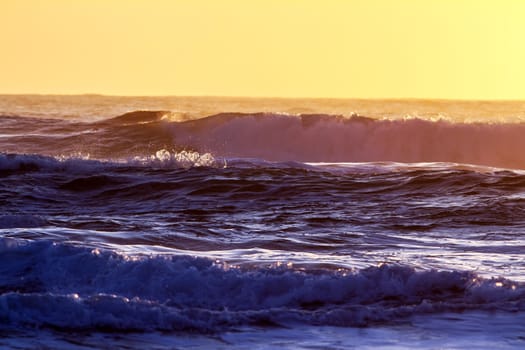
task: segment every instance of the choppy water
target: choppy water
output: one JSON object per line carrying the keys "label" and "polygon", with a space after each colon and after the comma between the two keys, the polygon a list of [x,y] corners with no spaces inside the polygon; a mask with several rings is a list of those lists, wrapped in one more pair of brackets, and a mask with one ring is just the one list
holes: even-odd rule
{"label": "choppy water", "polygon": [[[24,348],[312,348],[470,348],[520,348],[525,345],[525,239],[525,156],[520,102],[487,103],[436,101],[243,100],[203,98],[115,98],[99,96],[3,96],[0,105],[0,313],[0,346]],[[406,117],[417,109],[424,114]]]}

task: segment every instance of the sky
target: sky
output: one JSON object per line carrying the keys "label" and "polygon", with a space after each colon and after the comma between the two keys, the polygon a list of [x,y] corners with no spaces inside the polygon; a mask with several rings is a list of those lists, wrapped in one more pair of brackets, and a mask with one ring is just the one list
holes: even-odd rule
{"label": "sky", "polygon": [[0,93],[145,95],[307,97],[338,98],[431,98],[454,99],[525,99],[525,1],[518,0],[225,0],[0,0]]}

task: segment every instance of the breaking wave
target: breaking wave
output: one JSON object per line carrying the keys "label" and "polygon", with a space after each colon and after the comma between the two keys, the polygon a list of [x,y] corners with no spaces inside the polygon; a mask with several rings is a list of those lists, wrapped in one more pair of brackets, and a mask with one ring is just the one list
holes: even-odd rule
{"label": "breaking wave", "polygon": [[412,163],[419,162],[449,162],[521,169],[525,167],[525,154],[519,150],[525,149],[525,123],[458,123],[443,119],[427,120],[414,118],[402,119],[374,119],[357,115],[345,116],[318,114],[293,115],[274,113],[222,113],[200,119],[186,121],[180,120],[168,111],[135,111],[110,119],[89,123],[16,117],[12,116],[0,118],[4,131],[0,138],[0,144],[4,152],[55,155],[66,154],[88,154],[95,159],[127,159],[135,157],[147,157],[162,149],[188,152],[209,153],[221,158],[254,158],[272,161],[321,162],[371,162],[386,161]]}
{"label": "breaking wave", "polygon": [[294,116],[274,114],[221,114],[207,118],[173,125],[174,140],[182,145],[188,145],[204,150],[211,150],[220,156],[251,157],[277,161],[330,162],[360,162],[391,161],[411,163],[416,162],[448,162],[474,164],[513,168],[525,168],[525,154],[519,151],[525,147],[525,140],[522,136],[525,132],[525,124],[515,124],[455,123],[443,120],[433,121],[418,119],[394,120],[380,120],[357,116],[347,118],[340,116],[318,115],[306,115]]}
{"label": "breaking wave", "polygon": [[0,287],[0,319],[14,325],[68,329],[129,330],[191,330],[201,332],[215,332],[243,325],[284,325],[292,323],[345,326],[362,326],[393,321],[423,313],[471,310],[496,310],[525,311],[525,285],[501,278],[483,279],[470,272],[429,270],[417,271],[412,268],[395,265],[384,265],[355,271],[347,270],[296,269],[290,264],[277,264],[246,269],[207,259],[187,256],[135,256],[121,255],[114,252],[45,241],[33,242],[2,238],[0,242],[0,271],[3,276]]}
{"label": "breaking wave", "polygon": [[209,167],[223,164],[208,153],[201,154],[193,151],[181,151],[179,152],[162,149],[150,155],[130,157],[126,159],[100,161],[102,160],[90,160],[88,156],[79,155],[67,156],[59,156],[55,157],[51,156],[0,153],[0,170],[6,175],[13,172],[50,171],[65,171],[75,173],[90,172],[99,169],[131,166],[138,167],[165,168],[171,168],[175,169],[182,168],[200,167],[205,166]]}

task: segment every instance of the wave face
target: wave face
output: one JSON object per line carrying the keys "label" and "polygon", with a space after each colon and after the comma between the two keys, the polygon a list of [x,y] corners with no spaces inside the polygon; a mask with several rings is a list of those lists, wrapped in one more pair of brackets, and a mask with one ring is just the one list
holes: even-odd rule
{"label": "wave face", "polygon": [[324,115],[302,115],[298,116],[257,114],[223,114],[174,126],[175,141],[183,145],[190,145],[202,150],[212,150],[218,154],[233,157],[250,157],[278,161],[327,162],[367,162],[382,161],[413,162],[446,162],[465,163],[514,168],[523,168],[525,164],[525,156],[516,150],[525,148],[525,140],[522,136],[525,131],[525,124],[510,124],[454,123],[442,120],[437,122],[418,119],[400,120],[378,120],[362,117],[345,117]]}
{"label": "wave face", "polygon": [[0,117],[3,130],[0,140],[0,144],[6,152],[60,155],[82,154],[97,159],[125,159],[136,156],[146,156],[162,149],[179,151],[188,150],[212,154],[217,157],[236,158],[255,158],[273,161],[322,162],[366,162],[389,161],[410,163],[419,162],[451,162],[521,169],[525,167],[525,155],[518,151],[525,148],[525,123],[459,123],[443,120],[434,121],[421,119],[381,120],[358,116],[346,117],[320,114],[294,115],[263,113],[244,114],[238,113],[224,113],[196,120],[179,121],[168,111],[136,111],[103,121],[88,123],[15,117]]}

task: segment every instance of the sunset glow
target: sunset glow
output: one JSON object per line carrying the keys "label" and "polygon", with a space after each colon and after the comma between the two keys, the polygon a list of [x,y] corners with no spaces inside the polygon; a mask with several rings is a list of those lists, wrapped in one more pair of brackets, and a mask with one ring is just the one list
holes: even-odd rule
{"label": "sunset glow", "polygon": [[525,63],[525,2],[517,0],[490,1],[446,0],[391,0],[317,1],[272,0],[256,1],[230,0],[194,0],[190,1],[150,0],[3,0],[0,4],[0,77],[0,93],[52,93],[63,94],[94,93],[124,95],[191,95],[380,98],[401,97],[469,99],[524,99]]}
{"label": "sunset glow", "polygon": [[525,0],[0,0],[0,349],[143,349],[340,349],[344,348],[447,349],[523,349],[525,344],[525,87]]}

